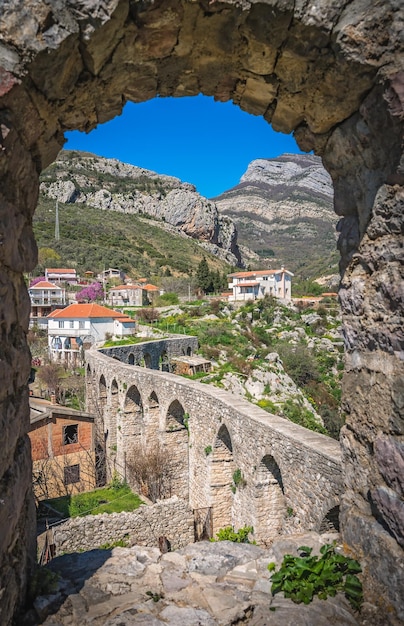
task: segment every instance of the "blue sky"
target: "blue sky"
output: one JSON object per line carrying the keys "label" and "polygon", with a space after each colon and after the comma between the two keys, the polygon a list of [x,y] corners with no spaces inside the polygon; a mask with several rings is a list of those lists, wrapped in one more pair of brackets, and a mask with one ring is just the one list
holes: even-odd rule
{"label": "blue sky", "polygon": [[246,113],[230,102],[224,103],[215,102],[213,98],[200,95],[196,97],[176,98],[157,98],[141,104],[128,103],[120,116],[98,127],[88,134],[76,131],[66,133],[67,142],[64,147],[68,149],[85,150],[101,156],[118,159],[159,173],[175,176],[186,182],[193,183],[201,194],[207,197],[213,197],[236,185],[252,160],[259,158],[273,158],[286,152],[301,153],[293,137],[276,133],[264,119]]}

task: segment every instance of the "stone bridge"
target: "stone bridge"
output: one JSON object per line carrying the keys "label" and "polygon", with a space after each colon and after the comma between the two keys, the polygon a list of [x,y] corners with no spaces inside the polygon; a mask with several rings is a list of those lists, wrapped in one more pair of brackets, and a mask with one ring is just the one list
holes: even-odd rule
{"label": "stone bridge", "polygon": [[153,369],[163,369],[168,366],[171,358],[185,355],[189,356],[193,355],[198,346],[198,341],[196,337],[182,335],[169,337],[151,341],[147,341],[137,344],[120,346],[111,348],[101,348],[101,353],[125,363],[132,365],[141,365]]}
{"label": "stone bridge", "polygon": [[226,525],[253,525],[257,542],[266,544],[275,533],[320,529],[322,523],[338,506],[342,486],[341,455],[338,443],[332,439],[305,429],[283,418],[269,414],[260,408],[217,388],[167,373],[121,363],[91,349],[87,354],[86,382],[88,410],[94,412],[105,435],[107,454],[117,471],[131,481],[129,457],[143,446],[146,450],[158,442],[163,446],[167,457],[175,461],[175,471],[169,495],[177,495],[189,502],[190,507],[196,510],[212,508],[212,532]]}

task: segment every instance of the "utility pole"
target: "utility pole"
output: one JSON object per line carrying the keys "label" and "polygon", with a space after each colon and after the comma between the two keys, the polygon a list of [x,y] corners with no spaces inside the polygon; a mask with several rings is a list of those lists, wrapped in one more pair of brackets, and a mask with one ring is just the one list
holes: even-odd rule
{"label": "utility pole", "polygon": [[55,226],[55,240],[58,241],[60,240],[59,221],[58,201],[59,200],[56,200],[56,207]]}

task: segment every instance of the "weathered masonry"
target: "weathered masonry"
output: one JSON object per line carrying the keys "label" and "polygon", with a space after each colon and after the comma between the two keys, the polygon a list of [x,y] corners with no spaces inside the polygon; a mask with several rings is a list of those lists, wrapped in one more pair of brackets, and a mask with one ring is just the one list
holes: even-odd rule
{"label": "weathered masonry", "polygon": [[340,294],[346,343],[346,362],[343,399],[347,421],[341,440],[345,486],[340,510],[343,539],[362,560],[365,570],[365,596],[380,603],[382,619],[404,618],[403,575],[404,516],[403,512],[404,316],[402,245],[404,189],[403,139],[404,61],[402,38],[404,6],[399,0],[266,0],[252,3],[248,0],[112,0],[84,1],[7,0],[0,5],[0,275],[1,361],[0,421],[3,446],[0,462],[0,527],[5,530],[0,536],[1,622],[7,624],[23,600],[29,572],[34,559],[34,510],[31,489],[27,383],[31,361],[26,341],[30,305],[22,275],[36,265],[37,254],[31,219],[37,202],[39,173],[57,157],[67,129],[89,130],[120,113],[127,100],[139,102],[158,96],[212,95],[219,101],[231,100],[249,113],[263,116],[277,131],[293,132],[300,147],[320,155],[334,182],[334,206],[340,220],[341,281]]}
{"label": "weathered masonry", "polygon": [[[342,487],[341,457],[338,443],[329,438],[307,430],[277,416],[270,415],[261,409],[220,389],[166,373],[123,364],[91,349],[87,354],[86,378],[88,410],[95,414],[100,431],[105,433],[107,457],[112,459],[117,472],[131,480],[126,465],[126,458],[134,450],[151,448],[157,440],[164,448],[165,454],[176,461],[176,470],[171,493],[187,501],[193,510],[212,508],[213,532],[226,525],[242,526],[253,525],[257,542],[265,544],[276,533],[319,529],[324,520],[339,504]],[[236,471],[241,480],[239,484],[233,479]]]}
{"label": "weathered masonry", "polygon": [[153,369],[160,369],[167,370],[171,359],[175,357],[186,355],[190,356],[193,355],[198,346],[197,338],[192,336],[175,336],[177,337],[167,338],[132,345],[122,346],[114,348],[107,348],[100,350],[101,353],[128,364],[135,365],[141,365]]}

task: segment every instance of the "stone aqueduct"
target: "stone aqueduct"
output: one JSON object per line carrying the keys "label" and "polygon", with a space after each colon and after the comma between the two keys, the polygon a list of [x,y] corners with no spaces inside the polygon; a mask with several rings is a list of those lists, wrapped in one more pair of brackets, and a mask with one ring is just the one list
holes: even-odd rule
{"label": "stone aqueduct", "polygon": [[2,454],[0,460],[0,522],[1,622],[7,625],[22,602],[35,555],[35,514],[31,486],[31,463],[27,433],[29,415],[27,383],[31,361],[26,340],[30,307],[22,273],[34,269],[38,255],[32,228],[40,171],[52,162],[63,145],[66,129],[89,130],[120,113],[127,100],[139,102],[158,96],[212,95],[219,101],[231,100],[249,113],[263,116],[277,131],[293,132],[300,148],[320,154],[334,182],[334,207],[341,219],[338,226],[342,276],[340,292],[346,347],[343,405],[347,417],[341,440],[344,487],[341,505],[341,525],[344,542],[361,558],[365,569],[365,595],[380,605],[382,618],[394,621],[396,615],[404,617],[403,584],[404,507],[403,500],[404,334],[403,259],[402,255],[404,166],[402,148],[404,115],[403,4],[397,0],[196,0],[4,0],[0,6],[0,309],[1,331],[0,346]]}
{"label": "stone aqueduct", "polygon": [[[270,415],[263,410],[220,389],[163,372],[122,363],[92,349],[87,354],[87,409],[96,415],[100,431],[105,433],[107,458],[121,475],[131,479],[127,461],[132,453],[142,447],[149,450],[157,441],[176,465],[171,495],[179,495],[195,510],[212,508],[212,533],[227,525],[241,526],[253,525],[257,542],[264,544],[276,533],[319,529],[324,518],[338,506],[342,488],[341,457],[338,443],[329,438],[307,430],[277,416]],[[239,469],[243,484],[234,485],[233,475]]]}

